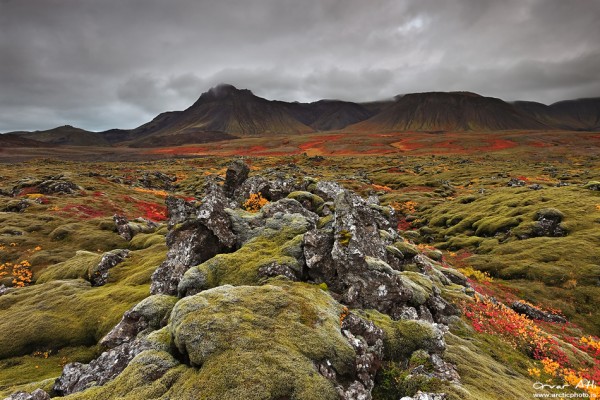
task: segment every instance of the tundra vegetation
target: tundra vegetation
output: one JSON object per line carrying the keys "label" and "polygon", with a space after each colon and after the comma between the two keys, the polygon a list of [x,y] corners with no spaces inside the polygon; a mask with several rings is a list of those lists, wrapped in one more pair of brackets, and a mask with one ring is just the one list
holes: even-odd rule
{"label": "tundra vegetation", "polygon": [[[580,146],[567,152],[562,146],[547,147],[543,157],[533,148],[511,147],[483,153],[475,144],[472,151],[373,155],[302,154],[245,156],[250,178],[236,191],[232,190],[223,211],[235,236],[231,243],[219,243],[219,253],[191,260],[175,293],[150,293],[154,273],[171,258],[179,234],[201,220],[208,186],[223,187],[232,156],[179,157],[143,162],[89,162],[38,160],[2,166],[0,190],[0,396],[42,389],[50,395],[75,399],[138,398],[236,398],[279,399],[350,398],[350,382],[358,382],[377,399],[396,399],[421,393],[446,393],[448,399],[530,398],[535,381],[558,385],[600,381],[600,225],[599,157]],[[331,241],[330,253],[342,259],[358,249],[367,255],[360,260],[376,280],[388,276],[409,292],[401,299],[418,314],[410,318],[390,305],[356,298],[325,271],[308,268],[313,260],[307,250],[312,231]],[[144,329],[132,334],[145,345],[120,373],[100,385],[62,394],[54,383],[68,365],[93,363],[104,351],[118,349],[123,343],[106,345],[116,326],[129,319],[144,320]],[[362,196],[366,208],[390,223],[395,232],[371,230],[373,241],[382,244],[387,259],[363,243],[368,235],[356,229],[343,208],[347,204],[320,183],[331,181]],[[354,371],[361,351],[379,360],[372,370]],[[260,181],[289,179],[301,186],[287,191]],[[438,301],[456,311],[447,315],[423,310]],[[599,395],[597,386],[587,385],[573,390]],[[206,238],[216,232],[210,223],[203,222]],[[361,343],[360,351],[347,341],[350,334]],[[126,224],[115,223],[114,215],[126,217]],[[180,208],[169,208],[168,201],[179,201]]]}

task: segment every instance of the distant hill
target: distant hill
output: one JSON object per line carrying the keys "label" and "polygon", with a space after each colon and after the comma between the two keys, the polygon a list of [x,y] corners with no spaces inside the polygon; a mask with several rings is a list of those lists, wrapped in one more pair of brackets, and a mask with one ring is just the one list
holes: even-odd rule
{"label": "distant hill", "polygon": [[482,96],[468,92],[429,92],[399,96],[396,101],[368,120],[358,123],[347,128],[348,130],[415,131],[472,131],[476,130],[487,131],[519,129],[548,129],[548,126],[500,99]]}
{"label": "distant hill", "polygon": [[102,133],[88,131],[68,125],[64,125],[50,130],[29,132],[11,132],[12,134],[40,142],[58,145],[81,146],[110,146],[111,144]]}
{"label": "distant hill", "polygon": [[548,106],[540,103],[523,101],[514,102],[514,106],[521,111],[531,116],[548,125],[555,127],[559,129],[593,131],[600,130],[600,98],[586,98],[573,100],[561,101]]}
{"label": "distant hill", "polygon": [[51,147],[56,146],[52,144],[34,140],[16,134],[10,133],[5,134],[0,134],[0,149],[6,148],[29,147],[27,148],[47,147]]}

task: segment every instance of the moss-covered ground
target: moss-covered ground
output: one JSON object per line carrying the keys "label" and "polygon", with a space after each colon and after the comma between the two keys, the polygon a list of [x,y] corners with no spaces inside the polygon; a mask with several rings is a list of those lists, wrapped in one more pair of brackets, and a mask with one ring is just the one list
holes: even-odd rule
{"label": "moss-covered ground", "polygon": [[[322,139],[308,154],[326,155],[316,159],[304,154],[278,155],[286,151],[248,158],[252,174],[274,167],[283,172],[334,180],[364,195],[378,193],[383,204],[392,205],[397,211],[404,236],[426,251],[433,247],[442,250],[443,262],[466,270],[480,292],[508,303],[521,298],[539,307],[558,311],[570,321],[568,328],[551,324],[542,328],[553,334],[577,338],[600,334],[600,312],[597,305],[600,294],[600,193],[585,186],[600,176],[600,158],[596,153],[597,143],[586,136],[577,136],[575,142],[556,133],[526,137],[513,133],[502,137],[519,145],[489,148],[473,139],[462,143],[460,151],[437,138],[428,142],[428,136],[392,137],[397,152],[346,156],[343,148]],[[129,243],[117,234],[111,216],[117,212],[131,218],[144,217],[160,222],[165,220],[164,198],[167,193],[189,198],[200,195],[206,174],[223,176],[230,157],[205,155],[201,157],[139,162],[81,162],[42,160],[2,165],[0,188],[9,193],[26,178],[40,178],[60,174],[81,187],[75,193],[42,195],[30,189],[17,191],[16,197],[0,196],[0,210],[23,199],[30,205],[21,212],[0,212],[0,264],[5,265],[0,283],[13,286],[12,265],[26,261],[33,276],[0,298],[0,396],[9,392],[11,387],[56,377],[65,361],[87,361],[95,355],[97,341],[120,320],[122,313],[149,294],[150,274],[165,258],[164,227],[155,233],[139,234]],[[462,327],[448,336],[447,358],[457,363],[466,393],[456,391],[455,398],[528,398],[532,393],[528,369],[539,365],[500,337]],[[282,245],[274,250],[271,244],[257,239],[235,258],[235,252],[203,266],[211,275],[211,286],[257,284],[256,273],[264,257],[283,263],[288,259],[283,248],[294,249],[299,231],[272,238]],[[91,288],[86,275],[104,252],[119,248],[131,249],[130,257],[110,271],[107,285]],[[560,210],[562,237],[533,237],[532,232],[541,209]],[[156,170],[174,177],[173,188],[145,187],[139,178]],[[182,366],[173,369],[167,380],[195,372]],[[227,144],[223,149],[234,153],[233,144]],[[251,257],[251,262],[240,262],[241,257]],[[512,178],[521,186],[508,186]]]}

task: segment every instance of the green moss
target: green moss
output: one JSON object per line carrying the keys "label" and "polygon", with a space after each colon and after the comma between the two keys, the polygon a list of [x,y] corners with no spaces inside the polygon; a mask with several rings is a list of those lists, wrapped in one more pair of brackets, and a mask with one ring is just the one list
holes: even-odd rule
{"label": "green moss", "polygon": [[296,191],[291,193],[286,197],[296,200],[301,203],[308,202],[311,204],[311,210],[316,210],[324,204],[324,200],[319,196],[309,192],[301,191]]}
{"label": "green moss", "polygon": [[402,320],[394,321],[388,316],[373,310],[366,310],[358,312],[364,317],[372,321],[376,325],[384,331],[384,351],[385,359],[392,361],[400,361],[408,359],[414,351],[421,349],[438,352],[444,349],[441,340],[441,333],[430,323],[420,320]]}
{"label": "green moss", "polygon": [[324,229],[328,227],[331,227],[334,221],[334,217],[333,214],[331,214],[324,217],[322,217],[318,220],[317,224],[317,228],[320,229]]}
{"label": "green moss", "polygon": [[125,311],[148,295],[148,285],[119,285],[111,284],[93,289],[88,282],[81,280],[70,280],[68,281],[54,281],[18,289],[0,297],[0,310],[3,317],[0,321],[0,332],[11,332],[0,336],[0,358],[24,355],[39,350],[59,349],[68,346],[86,345],[92,346],[118,322]]}
{"label": "green moss", "polygon": [[259,283],[258,271],[260,267],[275,263],[289,266],[294,269],[301,269],[298,260],[302,253],[301,247],[303,235],[299,229],[285,228],[281,231],[264,236],[259,236],[246,242],[240,249],[233,253],[217,255],[197,267],[187,271],[180,284],[180,291],[192,287],[202,290],[225,284],[240,285],[254,285]]}
{"label": "green moss", "polygon": [[67,241],[73,245],[78,249],[92,251],[98,251],[96,250],[106,251],[118,248],[126,248],[128,242],[115,233],[99,229],[90,223],[69,223],[61,225],[49,233],[49,238],[54,242]]}
{"label": "green moss", "polygon": [[147,248],[157,244],[165,243],[165,238],[164,234],[158,233],[139,233],[133,237],[129,244],[129,248],[138,250]]}
{"label": "green moss", "polygon": [[[410,370],[401,368],[398,364],[392,362],[388,362],[383,364],[376,377],[376,384],[372,392],[373,400],[396,400],[402,397],[408,396],[412,397],[419,392],[443,392],[445,384],[439,379],[417,374],[415,375],[410,374]],[[451,395],[451,399],[456,398]]]}
{"label": "green moss", "polygon": [[465,399],[471,400],[522,399],[530,398],[534,392],[532,387],[533,381],[527,378],[527,368],[532,366],[532,362],[519,352],[497,338],[486,335],[479,335],[475,337],[461,338],[452,334],[446,334],[447,349],[445,355],[446,360],[457,366],[458,372],[461,377],[461,382],[466,391]]}
{"label": "green moss", "polygon": [[54,280],[77,279],[88,279],[89,271],[100,262],[102,256],[101,254],[84,251],[77,251],[76,255],[67,261],[51,266],[43,270],[43,271],[36,280],[37,284],[45,283]]}
{"label": "green moss", "polygon": [[70,400],[80,399],[91,400],[111,398],[133,399],[146,398],[242,399],[261,400],[291,398],[300,400],[337,399],[338,395],[330,382],[317,372],[315,363],[329,360],[340,374],[347,374],[354,368],[355,352],[339,329],[339,317],[342,307],[317,286],[299,283],[282,283],[277,285],[229,287],[220,287],[180,300],[174,309],[168,327],[180,352],[187,355],[194,366],[181,365],[165,351],[152,350],[141,353],[115,380],[102,387],[93,388],[82,393],[66,397]]}
{"label": "green moss", "polygon": [[392,245],[401,252],[405,258],[411,258],[419,254],[419,251],[416,246],[413,245],[407,242],[397,242]]}
{"label": "green moss", "polygon": [[[62,366],[68,362],[89,362],[96,354],[96,347],[68,347],[55,351],[40,350],[40,353],[8,358],[0,360],[0,396],[7,396],[11,393],[17,390],[18,386],[27,384],[33,380],[37,381],[41,381],[55,378],[61,374],[62,370]],[[41,387],[33,385],[31,390]]]}
{"label": "green moss", "polygon": [[110,270],[109,275],[109,282],[117,282],[123,285],[148,285],[151,280],[151,276],[154,271],[166,258],[167,248],[166,244],[164,242],[155,244],[148,248],[140,251],[132,251],[125,260]]}
{"label": "green moss", "polygon": [[348,246],[353,236],[352,233],[346,230],[341,230],[338,234],[338,242],[343,246]]}
{"label": "green moss", "polygon": [[490,216],[480,219],[472,224],[472,227],[475,228],[475,235],[480,236],[493,236],[499,233],[507,232],[511,228],[519,225],[522,219],[511,217]]}
{"label": "green moss", "polygon": [[414,305],[420,305],[425,303],[428,298],[432,295],[433,291],[433,283],[431,279],[427,276],[423,274],[418,272],[408,271],[404,271],[399,274],[403,277],[403,281],[409,284],[412,289],[413,293],[413,297],[411,301]]}

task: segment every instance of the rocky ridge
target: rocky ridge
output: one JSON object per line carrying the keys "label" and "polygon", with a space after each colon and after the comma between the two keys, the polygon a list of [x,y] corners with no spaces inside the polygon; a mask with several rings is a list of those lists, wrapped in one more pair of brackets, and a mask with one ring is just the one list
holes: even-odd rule
{"label": "rocky ridge", "polygon": [[[88,364],[73,363],[66,365],[53,387],[54,394],[74,399],[119,398],[198,397],[238,398],[243,390],[256,390],[257,398],[272,399],[297,398],[370,399],[383,363],[389,361],[405,368],[418,352],[424,365],[412,368],[409,375],[461,384],[456,369],[443,358],[447,325],[458,316],[458,309],[447,300],[448,296],[468,293],[465,277],[425,255],[396,231],[394,209],[380,206],[376,198],[365,199],[335,183],[266,173],[249,177],[249,168],[239,160],[229,167],[224,184],[207,177],[203,198],[196,203],[169,196],[166,201],[169,213],[166,260],[153,272],[150,296],[125,313],[120,323],[99,342],[104,352]],[[258,192],[270,202],[255,213],[243,209],[243,201]],[[106,257],[99,281],[105,281],[105,271],[128,255],[124,252]],[[43,398],[39,393],[16,393],[8,399]],[[443,394],[418,393],[414,398],[444,398]],[[115,217],[116,226],[129,227],[128,221]],[[119,233],[133,236],[135,232],[120,228]]]}

